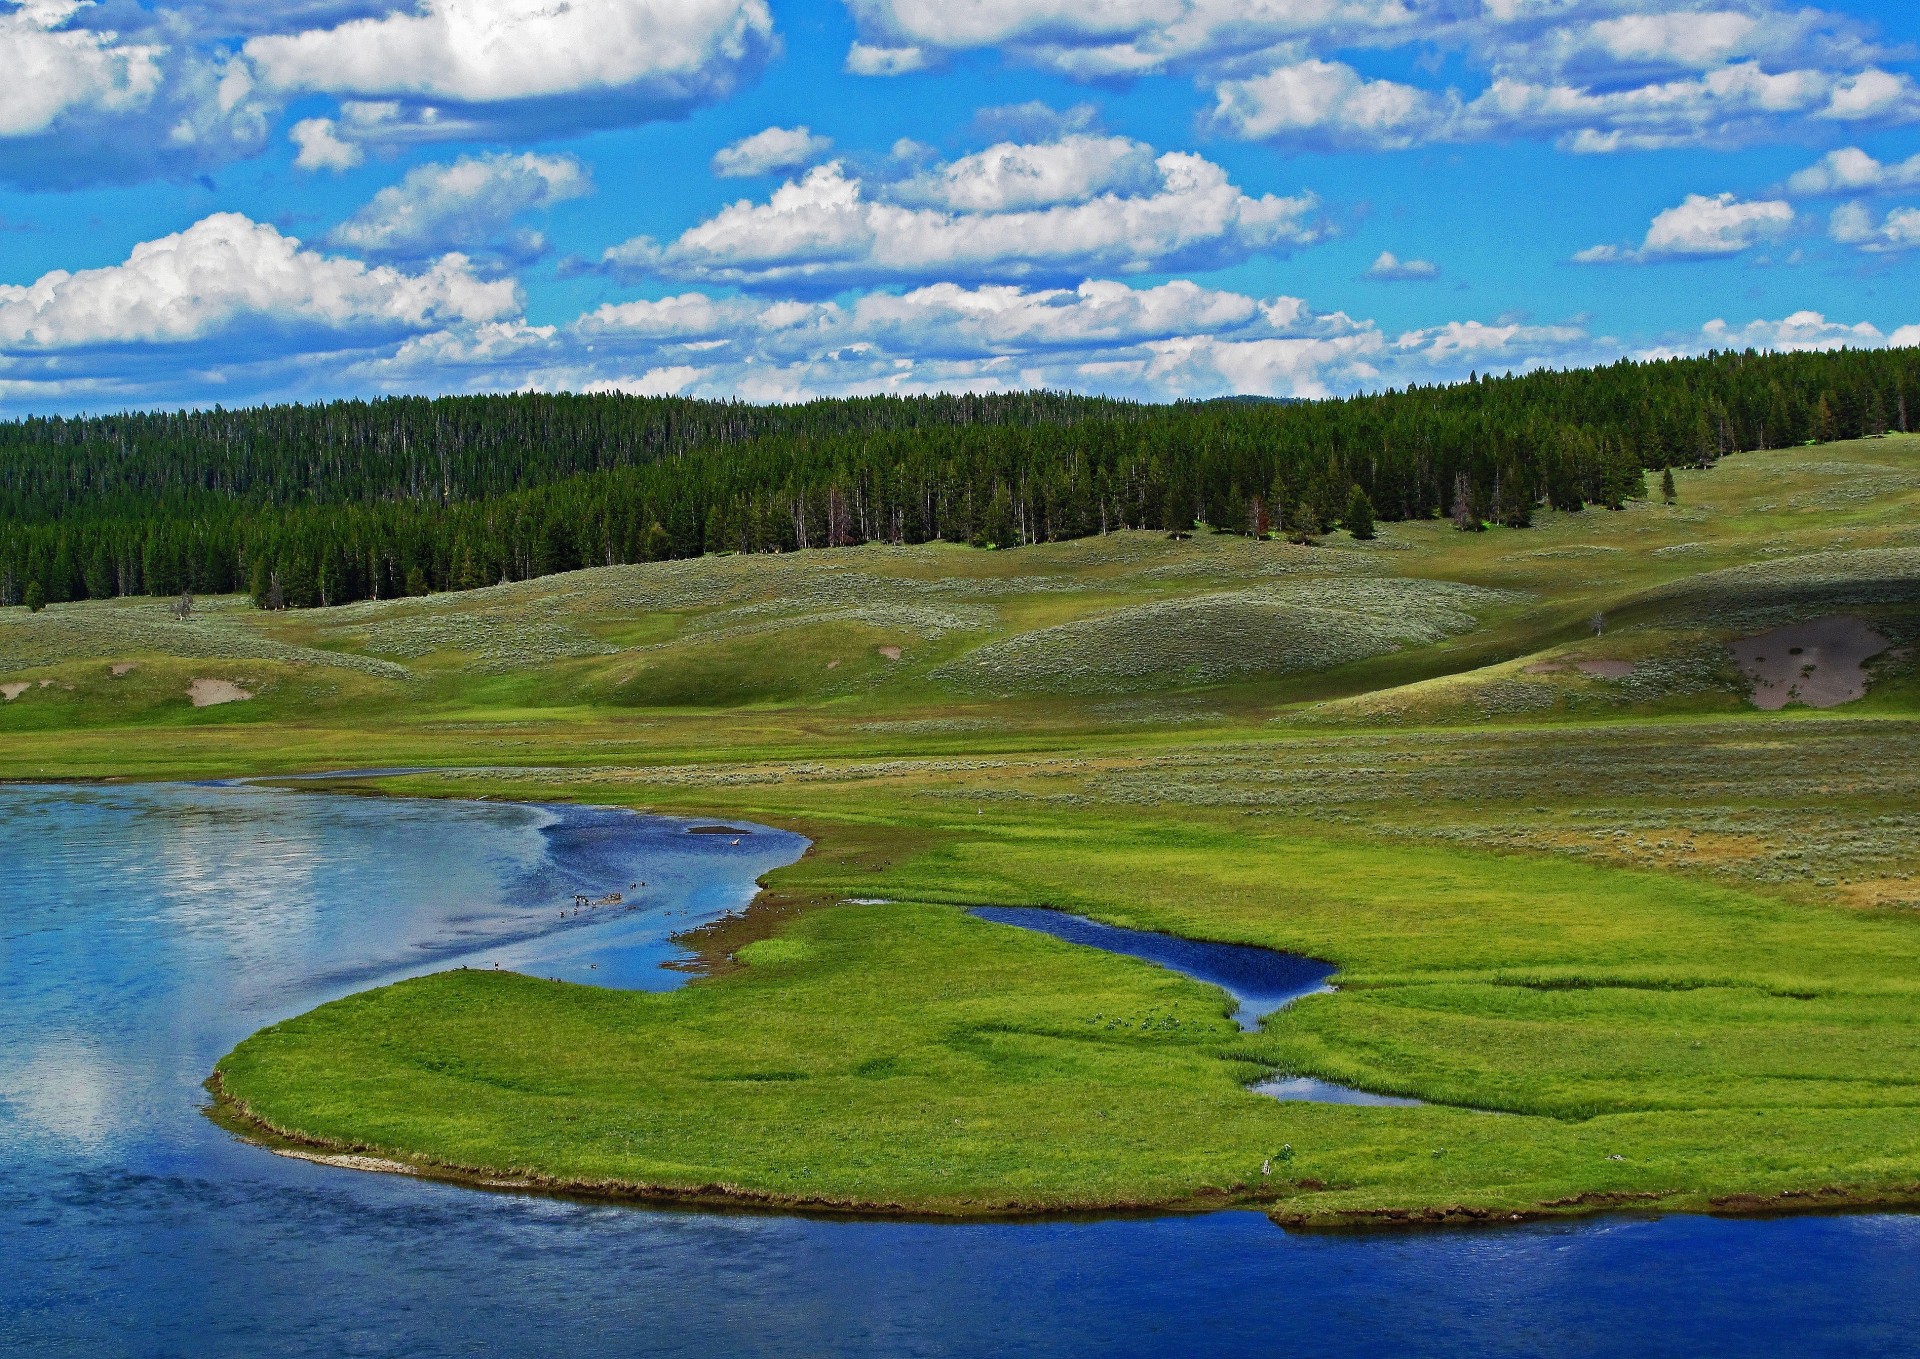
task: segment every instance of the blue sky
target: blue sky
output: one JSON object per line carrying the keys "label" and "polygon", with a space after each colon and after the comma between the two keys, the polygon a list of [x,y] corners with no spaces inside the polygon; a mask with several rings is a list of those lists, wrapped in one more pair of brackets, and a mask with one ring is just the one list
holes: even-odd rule
{"label": "blue sky", "polygon": [[0,197],[0,414],[412,392],[611,390],[784,400],[845,393],[1059,387],[1160,400],[1231,393],[1317,395],[1705,348],[1920,344],[1920,17],[1912,6],[1858,1],[1818,8],[1760,0],[705,0],[179,0],[0,0]]}

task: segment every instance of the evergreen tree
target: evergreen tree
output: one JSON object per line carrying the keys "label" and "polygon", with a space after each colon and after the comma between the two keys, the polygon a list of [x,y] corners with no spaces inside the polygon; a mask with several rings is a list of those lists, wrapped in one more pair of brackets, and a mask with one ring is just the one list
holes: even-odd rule
{"label": "evergreen tree", "polygon": [[44,587],[40,581],[36,579],[28,582],[25,588],[23,602],[30,612],[37,613],[43,610],[47,603],[47,595]]}
{"label": "evergreen tree", "polygon": [[1363,488],[1356,483],[1349,494],[1344,517],[1345,526],[1355,540],[1372,540],[1375,536],[1375,507]]}
{"label": "evergreen tree", "polygon": [[973,540],[976,546],[1003,548],[1014,545],[1015,535],[1014,509],[1011,494],[1003,482],[996,486]]}
{"label": "evergreen tree", "polygon": [[1663,502],[1668,505],[1674,504],[1677,499],[1677,490],[1671,467],[1663,470],[1661,480],[1661,494]]}

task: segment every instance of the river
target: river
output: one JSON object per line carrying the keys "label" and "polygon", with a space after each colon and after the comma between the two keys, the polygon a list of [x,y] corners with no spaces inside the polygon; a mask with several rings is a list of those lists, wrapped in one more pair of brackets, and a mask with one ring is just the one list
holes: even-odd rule
{"label": "river", "polygon": [[[0,1353],[25,1356],[1064,1355],[1893,1355],[1920,1349],[1920,1217],[1887,1214],[1747,1220],[1676,1216],[1396,1234],[1289,1234],[1254,1212],[1012,1224],[923,1224],[640,1209],[498,1193],[312,1165],[239,1143],[203,1118],[200,1083],[215,1060],[249,1031],[337,995],[459,962],[616,985],[670,987],[671,933],[747,902],[755,876],[798,855],[803,841],[762,827],[742,836],[689,834],[689,823],[610,811],[363,798],[221,786],[14,787],[0,793]],[[572,914],[573,893],[617,893],[621,904]]]}

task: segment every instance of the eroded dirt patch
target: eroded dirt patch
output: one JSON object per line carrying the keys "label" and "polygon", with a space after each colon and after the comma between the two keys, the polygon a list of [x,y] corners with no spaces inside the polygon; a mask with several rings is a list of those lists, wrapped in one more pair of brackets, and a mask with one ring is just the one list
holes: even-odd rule
{"label": "eroded dirt patch", "polygon": [[1596,660],[1535,662],[1524,667],[1522,673],[1530,675],[1563,673],[1574,671],[1596,678],[1613,679],[1622,679],[1632,675],[1636,668],[1635,662],[1621,660],[1597,659]]}
{"label": "eroded dirt patch", "polygon": [[1730,650],[1752,685],[1752,702],[1761,709],[1777,710],[1795,702],[1818,709],[1854,701],[1866,693],[1864,662],[1886,650],[1892,643],[1863,619],[1850,615],[1836,615],[1777,627],[1730,644]]}
{"label": "eroded dirt patch", "polygon": [[196,678],[189,684],[188,697],[193,707],[201,708],[249,700],[255,695],[230,680]]}
{"label": "eroded dirt patch", "polygon": [[1631,675],[1636,668],[1633,662],[1621,660],[1587,660],[1576,663],[1576,669],[1590,676],[1608,679],[1622,679]]}
{"label": "eroded dirt patch", "polygon": [[0,684],[0,698],[7,702],[12,702],[33,686],[30,681],[17,681]]}

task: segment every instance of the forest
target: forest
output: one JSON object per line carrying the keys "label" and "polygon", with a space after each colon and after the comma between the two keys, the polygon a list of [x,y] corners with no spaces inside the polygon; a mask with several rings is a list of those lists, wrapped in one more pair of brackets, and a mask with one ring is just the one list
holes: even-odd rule
{"label": "forest", "polygon": [[1733,352],[1512,375],[1309,402],[1226,400],[1155,405],[1050,392],[835,399],[781,407],[616,394],[468,396],[22,420],[0,425],[0,606],[122,596],[247,591],[261,607],[304,607],[483,586],[585,567],[700,555],[939,539],[1006,548],[1127,528],[1281,533],[1306,541],[1336,526],[1447,515],[1463,530],[1529,524],[1536,509],[1617,508],[1646,492],[1646,473],[1747,451],[1908,430],[1910,394],[1920,394],[1920,349],[1784,354]]}

